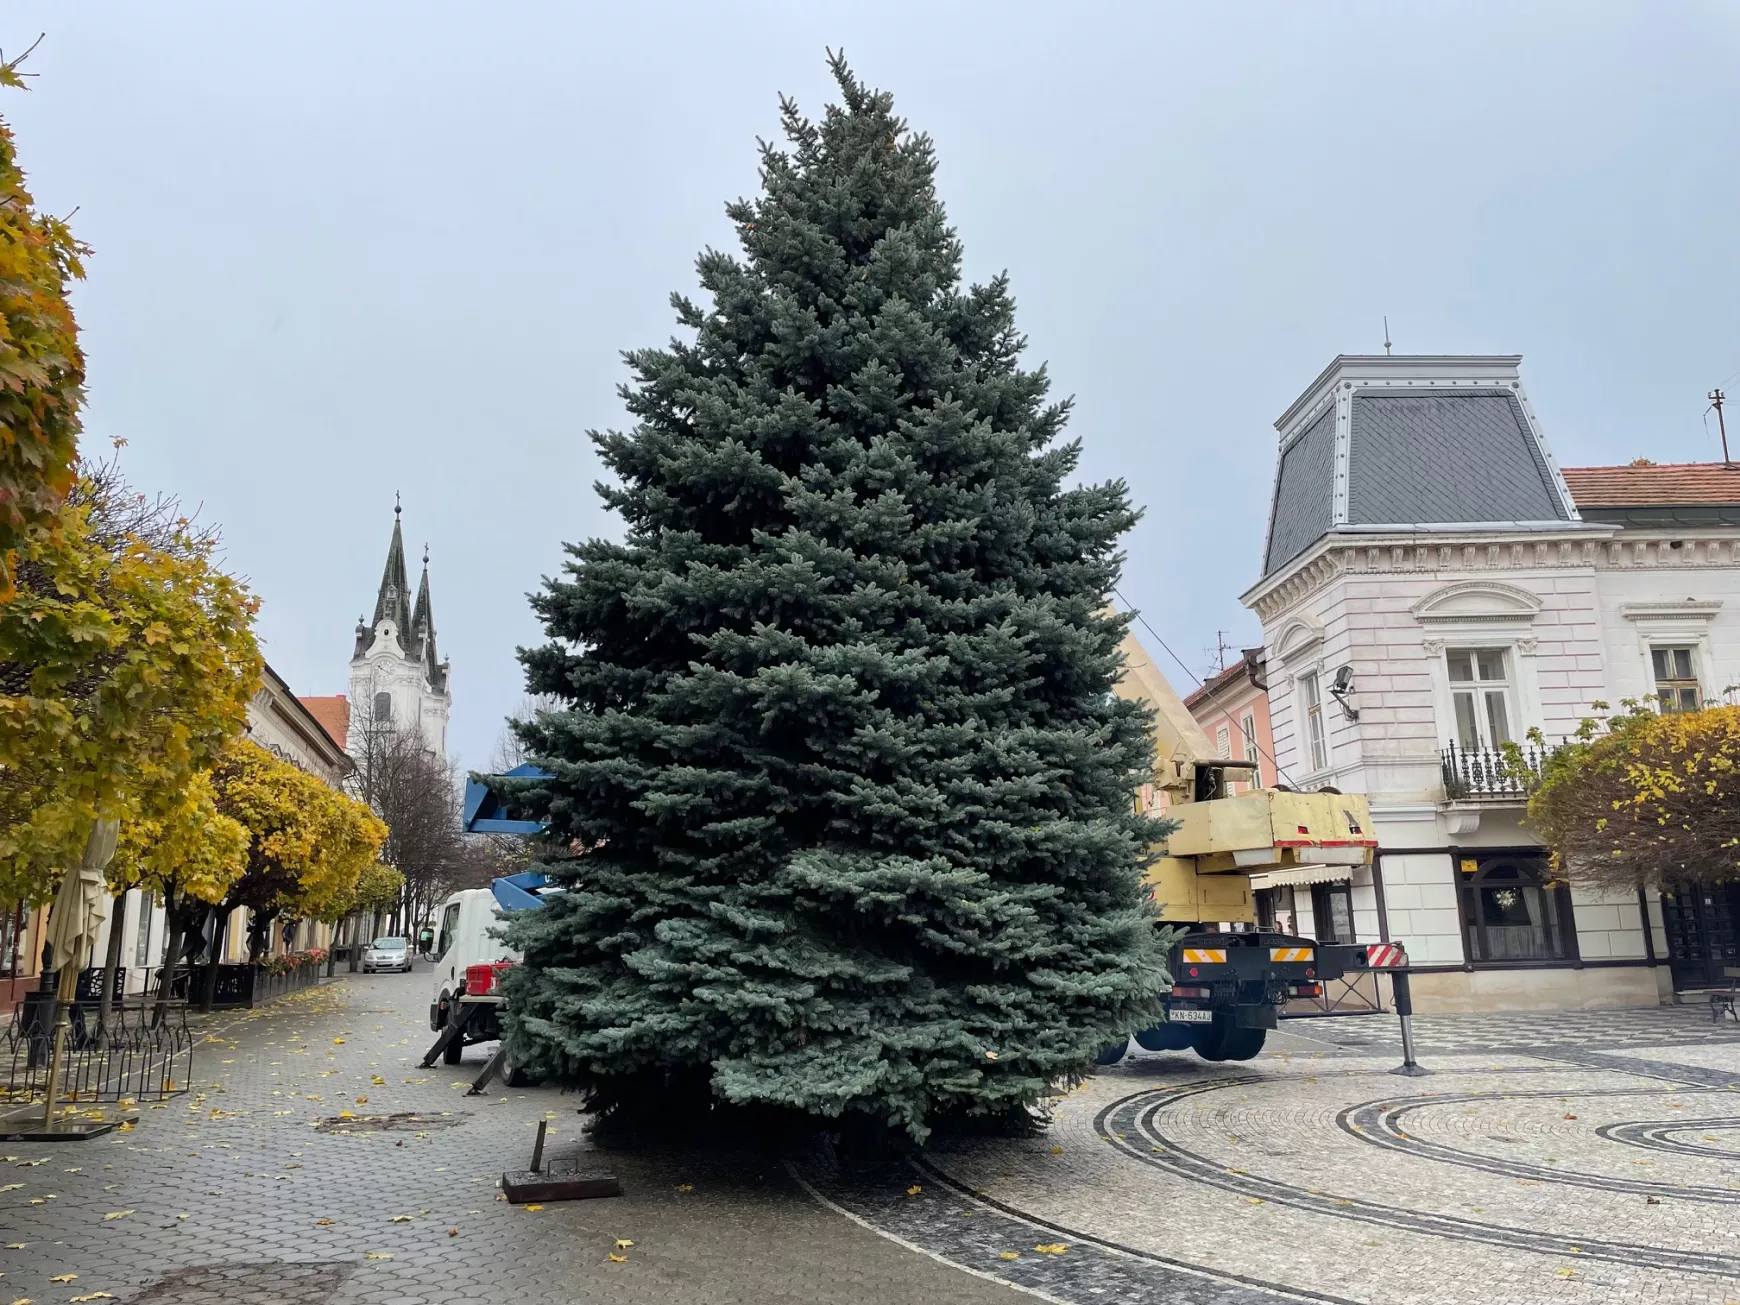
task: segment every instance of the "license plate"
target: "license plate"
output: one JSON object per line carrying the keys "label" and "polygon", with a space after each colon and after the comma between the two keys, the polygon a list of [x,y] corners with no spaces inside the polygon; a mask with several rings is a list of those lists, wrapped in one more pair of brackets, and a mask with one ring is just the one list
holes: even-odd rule
{"label": "license plate", "polygon": [[1211,1023],[1213,1018],[1212,1011],[1204,1009],[1189,1009],[1173,1008],[1168,1010],[1167,1017],[1170,1022],[1199,1023]]}

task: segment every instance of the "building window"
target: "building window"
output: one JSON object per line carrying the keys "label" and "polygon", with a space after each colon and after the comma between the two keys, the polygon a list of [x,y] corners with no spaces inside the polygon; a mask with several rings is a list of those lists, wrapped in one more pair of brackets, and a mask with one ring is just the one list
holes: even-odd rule
{"label": "building window", "polygon": [[1568,888],[1552,879],[1544,859],[1537,854],[1500,854],[1458,858],[1459,895],[1470,962],[1558,961],[1574,958]]}
{"label": "building window", "polygon": [[1243,758],[1260,764],[1250,772],[1253,789],[1261,786],[1261,774],[1259,753],[1256,740],[1256,728],[1254,714],[1246,714],[1242,721],[1242,736]]}
{"label": "building window", "polygon": [[1663,712],[1698,711],[1702,702],[1700,687],[1694,672],[1693,650],[1689,647],[1658,647],[1651,650],[1657,698]]}
{"label": "building window", "polygon": [[374,694],[373,711],[374,720],[378,723],[384,723],[392,721],[392,699],[390,693],[384,691]]}
{"label": "building window", "polygon": [[1350,885],[1346,882],[1312,885],[1312,894],[1315,938],[1320,942],[1345,944],[1355,942]]}
{"label": "building window", "polygon": [[1312,772],[1321,772],[1329,767],[1318,676],[1314,671],[1300,677],[1298,681],[1300,702],[1303,716],[1302,727],[1305,735]]}
{"label": "building window", "polygon": [[0,979],[17,979],[26,969],[23,954],[28,917],[26,908],[22,902],[0,915]]}
{"label": "building window", "polygon": [[1512,740],[1510,703],[1506,652],[1502,649],[1453,649],[1446,652],[1457,742],[1465,750],[1495,749]]}
{"label": "building window", "polygon": [[1218,728],[1216,738],[1217,755],[1222,759],[1231,759],[1230,740],[1230,734],[1228,725],[1223,725]]}
{"label": "building window", "polygon": [[155,903],[153,893],[141,891],[140,911],[136,929],[135,967],[142,970],[148,965],[150,957],[149,946],[153,912]]}
{"label": "building window", "polygon": [[1289,934],[1294,933],[1296,916],[1293,886],[1287,885],[1256,890],[1253,896],[1259,929]]}

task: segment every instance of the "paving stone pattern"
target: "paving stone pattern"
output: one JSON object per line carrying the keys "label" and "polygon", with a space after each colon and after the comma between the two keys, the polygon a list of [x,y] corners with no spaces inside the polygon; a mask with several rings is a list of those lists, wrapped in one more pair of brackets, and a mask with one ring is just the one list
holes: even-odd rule
{"label": "paving stone pattern", "polygon": [[[248,1014],[202,1020],[195,1093],[143,1110],[133,1130],[87,1143],[0,1146],[0,1305],[110,1299],[140,1305],[449,1305],[539,1302],[1017,1305],[1023,1300],[1144,1305],[1249,1305],[1287,1299],[1333,1305],[1740,1303],[1740,1036],[1695,1010],[1419,1018],[1423,1078],[1396,1077],[1390,1018],[1293,1020],[1255,1062],[1214,1065],[1185,1054],[1135,1055],[1056,1101],[1051,1128],[1032,1137],[947,1142],[910,1161],[842,1169],[825,1147],[788,1155],[725,1147],[588,1154],[572,1099],[546,1088],[464,1094],[487,1049],[469,1049],[466,1065],[423,1070],[427,970],[412,975],[345,978]],[[624,1197],[522,1210],[497,1199],[500,1172],[524,1167],[539,1119],[553,1127],[552,1148],[619,1174]]]}
{"label": "paving stone pattern", "polygon": [[1246,1064],[1207,1064],[1185,1054],[1136,1055],[1059,1100],[1051,1129],[1039,1137],[937,1146],[912,1171],[920,1192],[903,1198],[899,1174],[832,1170],[811,1159],[822,1196],[903,1241],[976,1271],[1041,1289],[1053,1301],[1354,1301],[1376,1305],[1533,1305],[1537,1302],[1740,1303],[1740,1040],[1699,1011],[1663,1010],[1421,1019],[1426,1078],[1397,1077],[1383,1020],[1316,1020],[1273,1037],[1274,1051]]}
{"label": "paving stone pattern", "polygon": [[[0,1194],[0,1305],[22,1298],[55,1305],[103,1292],[136,1305],[522,1305],[530,1302],[891,1305],[1019,1305],[1022,1295],[910,1251],[830,1212],[790,1177],[777,1155],[735,1152],[638,1153],[597,1158],[621,1177],[624,1197],[522,1210],[495,1199],[500,1172],[527,1166],[537,1120],[550,1119],[554,1154],[581,1143],[573,1100],[551,1089],[496,1089],[480,1099],[463,1095],[489,1048],[469,1048],[463,1067],[416,1068],[432,1037],[426,1025],[428,970],[409,975],[357,976],[307,990],[246,1016],[210,1016],[196,1059],[197,1093],[142,1111],[133,1131],[83,1143],[0,1145],[0,1187],[22,1184]],[[345,1111],[364,1117],[413,1112],[429,1117],[427,1127],[327,1133],[314,1126]]]}

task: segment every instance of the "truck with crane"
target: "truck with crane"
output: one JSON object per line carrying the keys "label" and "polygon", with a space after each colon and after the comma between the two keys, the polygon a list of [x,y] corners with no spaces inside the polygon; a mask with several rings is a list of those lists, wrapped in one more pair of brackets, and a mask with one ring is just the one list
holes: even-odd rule
{"label": "truck with crane", "polygon": [[[1192,1050],[1209,1061],[1247,1060],[1257,1055],[1289,1000],[1321,996],[1323,985],[1360,970],[1405,967],[1405,952],[1393,944],[1321,944],[1311,939],[1257,928],[1251,876],[1288,868],[1370,865],[1376,846],[1367,799],[1328,788],[1307,794],[1284,786],[1260,787],[1256,760],[1221,757],[1133,632],[1123,642],[1125,670],[1114,692],[1149,706],[1156,746],[1153,784],[1136,800],[1146,809],[1172,824],[1145,876],[1159,923],[1185,929],[1168,954],[1172,985],[1162,996],[1164,1023],[1135,1034],[1137,1044],[1147,1050]],[[1116,1062],[1127,1048],[1109,1047],[1101,1061]]]}

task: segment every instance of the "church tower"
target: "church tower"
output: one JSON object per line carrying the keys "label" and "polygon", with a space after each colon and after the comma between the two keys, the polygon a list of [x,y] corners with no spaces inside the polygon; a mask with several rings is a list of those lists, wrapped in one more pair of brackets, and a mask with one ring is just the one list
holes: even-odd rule
{"label": "church tower", "polygon": [[392,535],[371,623],[365,624],[359,617],[351,666],[348,752],[357,753],[367,729],[389,725],[419,732],[430,751],[444,759],[447,724],[450,716],[449,664],[438,657],[428,570],[428,552],[425,546],[421,582],[413,605],[409,591],[400,518],[402,509],[396,501]]}

